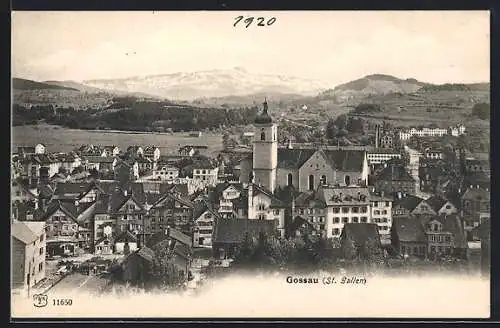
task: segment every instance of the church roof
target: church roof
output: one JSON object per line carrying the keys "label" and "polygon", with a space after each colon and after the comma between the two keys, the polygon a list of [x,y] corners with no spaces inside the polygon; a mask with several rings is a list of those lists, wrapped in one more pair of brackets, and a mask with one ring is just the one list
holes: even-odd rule
{"label": "church roof", "polygon": [[278,151],[278,163],[277,168],[293,169],[297,169],[301,167],[316,151],[315,149],[295,149],[280,148]]}

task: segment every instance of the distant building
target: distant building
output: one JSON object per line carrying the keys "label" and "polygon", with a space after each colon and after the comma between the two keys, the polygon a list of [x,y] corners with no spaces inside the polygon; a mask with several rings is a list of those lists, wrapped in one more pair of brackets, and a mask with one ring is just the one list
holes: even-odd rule
{"label": "distant building", "polygon": [[209,185],[216,186],[218,179],[218,173],[219,167],[215,164],[204,161],[205,162],[196,163],[194,164],[193,173],[193,179],[202,181],[204,184]]}
{"label": "distant building", "polygon": [[490,219],[490,206],[491,200],[490,193],[488,190],[480,188],[469,188],[463,195],[461,201],[461,213],[464,220],[464,227],[467,232],[468,230],[469,236],[471,230],[477,227],[484,221]]}
{"label": "distant building", "polygon": [[447,129],[439,128],[425,128],[427,127],[420,129],[412,128],[405,131],[400,131],[399,134],[399,139],[403,141],[408,140],[413,136],[424,137],[441,137],[448,134],[448,130]]}
{"label": "distant building", "polygon": [[153,178],[156,179],[170,181],[168,180],[173,180],[179,177],[179,169],[173,166],[165,165],[160,165],[162,166],[158,166],[154,171],[153,169]]}
{"label": "distant building", "polygon": [[399,159],[403,158],[402,157],[400,153],[393,150],[388,149],[378,148],[379,149],[374,149],[369,151],[367,154],[368,164],[371,165],[375,165],[382,164],[395,158]]}

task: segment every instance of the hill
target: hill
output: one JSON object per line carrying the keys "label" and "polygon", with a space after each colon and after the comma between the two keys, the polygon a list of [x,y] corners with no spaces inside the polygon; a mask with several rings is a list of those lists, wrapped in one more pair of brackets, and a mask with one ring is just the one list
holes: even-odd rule
{"label": "hill", "polygon": [[44,90],[48,89],[53,90],[62,90],[79,91],[78,89],[70,87],[50,84],[38,82],[30,80],[18,78],[13,78],[12,81],[12,88],[15,90]]}
{"label": "hill", "polygon": [[236,67],[231,69],[221,69],[193,72],[186,72],[119,79],[104,79],[81,81],[84,85],[105,90],[133,92],[138,92],[178,100],[192,100],[203,97],[208,98],[234,96],[242,96],[263,93],[298,94],[303,95],[315,95],[329,87],[326,82],[279,75],[257,74],[248,72],[242,68]]}
{"label": "hill", "polygon": [[382,95],[394,93],[400,93],[405,94],[414,92],[427,84],[412,78],[408,79],[401,79],[390,75],[378,74],[372,74],[337,86],[333,89],[330,89],[318,95],[318,98],[322,100],[333,100],[337,102],[356,101],[371,95]]}

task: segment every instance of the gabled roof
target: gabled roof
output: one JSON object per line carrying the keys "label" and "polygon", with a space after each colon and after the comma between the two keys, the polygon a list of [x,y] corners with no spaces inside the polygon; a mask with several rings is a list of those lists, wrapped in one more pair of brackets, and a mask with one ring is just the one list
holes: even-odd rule
{"label": "gabled roof", "polygon": [[71,199],[75,198],[76,199],[80,198],[84,195],[91,191],[95,186],[93,183],[80,183],[65,182],[61,183],[57,183],[56,187],[54,191],[54,198],[66,198]]}
{"label": "gabled roof", "polygon": [[383,169],[382,169],[376,177],[377,180],[392,181],[402,181],[415,182],[414,178],[409,174],[404,166],[400,165],[386,165],[388,166]]}
{"label": "gabled roof", "polygon": [[62,203],[59,201],[54,201],[49,204],[45,213],[44,213],[41,218],[42,220],[46,220],[59,210],[60,210],[70,218],[77,222],[77,211],[75,205],[71,203]]}
{"label": "gabled roof", "polygon": [[394,217],[393,220],[393,227],[394,231],[398,236],[400,242],[414,242],[423,243],[427,242],[425,231],[422,225],[421,220],[414,218],[406,218]]}
{"label": "gabled roof", "polygon": [[102,157],[104,156],[92,155],[87,155],[83,157],[85,158],[84,159],[90,163],[112,163],[115,161],[115,157],[110,156]]}
{"label": "gabled roof", "polygon": [[362,171],[366,152],[365,150],[344,150],[338,149],[340,150],[321,150],[327,157],[330,163],[334,169],[342,171]]}
{"label": "gabled roof", "polygon": [[490,192],[482,188],[468,188],[462,197],[462,200],[475,200],[473,201],[480,200],[490,200]]}
{"label": "gabled roof", "polygon": [[129,231],[125,231],[119,235],[115,238],[115,243],[120,242],[129,242],[134,243],[132,242],[137,242],[137,237]]}
{"label": "gabled roof", "polygon": [[101,237],[95,241],[95,245],[98,245],[102,243],[103,241],[108,240],[110,244],[113,244],[114,242],[114,238],[111,236],[110,236],[105,235]]}
{"label": "gabled roof", "polygon": [[400,199],[396,198],[393,203],[393,208],[400,207],[401,207],[410,211],[410,212],[414,210],[424,199],[414,195],[406,195]]}
{"label": "gabled roof", "polygon": [[155,258],[155,254],[154,251],[147,247],[142,247],[142,248],[136,251],[136,254],[147,261],[151,263],[153,262]]}
{"label": "gabled roof", "polygon": [[315,226],[310,222],[304,218],[300,216],[296,216],[292,221],[290,226],[290,230],[293,231],[294,231],[298,230],[301,226],[305,225],[309,228],[313,230],[316,230]]}
{"label": "gabled roof", "polygon": [[276,222],[273,220],[264,220],[242,219],[217,219],[215,224],[213,242],[216,243],[240,243],[244,241],[245,235],[247,233],[253,237],[257,237],[261,231],[269,234],[273,234],[276,227]]}
{"label": "gabled roof", "polygon": [[186,259],[190,259],[191,255],[191,250],[190,246],[187,245],[180,242],[176,242],[173,247],[172,251],[173,253],[181,256]]}
{"label": "gabled roof", "polygon": [[43,234],[44,230],[45,224],[44,222],[29,222],[13,221],[11,228],[11,235],[23,243],[27,245],[32,243],[39,238],[39,236]]}
{"label": "gabled roof", "polygon": [[354,241],[357,245],[364,245],[370,238],[374,239],[377,244],[381,246],[380,236],[378,232],[378,225],[371,223],[345,223],[342,232],[343,238],[347,238]]}
{"label": "gabled roof", "polygon": [[173,228],[169,228],[169,237],[179,242],[191,247],[192,245],[192,238],[178,230]]}
{"label": "gabled roof", "polygon": [[212,207],[205,201],[195,202],[194,207],[193,216],[194,220],[198,219],[201,215],[207,211],[208,211],[217,218],[219,215],[216,211],[214,211]]}
{"label": "gabled roof", "polygon": [[189,199],[187,199],[181,195],[180,196],[175,194],[169,193],[167,193],[163,195],[162,196],[157,202],[153,204],[153,208],[159,206],[165,199],[170,198],[183,204],[186,206],[191,207],[195,206],[194,205]]}
{"label": "gabled roof", "polygon": [[323,198],[319,195],[317,191],[313,190],[315,191],[308,191],[300,193],[295,199],[295,206],[308,206],[310,202],[314,202],[319,203],[322,207],[326,206],[326,204]]}
{"label": "gabled roof", "polygon": [[298,149],[278,148],[278,162],[277,167],[287,169],[298,169],[317,151],[314,149]]}
{"label": "gabled roof", "polygon": [[434,211],[437,212],[448,202],[448,200],[438,195],[434,195],[427,199],[426,198],[426,203],[429,204]]}
{"label": "gabled roof", "polygon": [[285,204],[280,200],[276,197],[275,197],[271,191],[267,189],[263,186],[255,185],[257,184],[252,184],[253,188],[253,195],[254,197],[260,194],[263,194],[267,196],[271,199],[271,202],[270,207],[277,208],[281,208],[285,206]]}

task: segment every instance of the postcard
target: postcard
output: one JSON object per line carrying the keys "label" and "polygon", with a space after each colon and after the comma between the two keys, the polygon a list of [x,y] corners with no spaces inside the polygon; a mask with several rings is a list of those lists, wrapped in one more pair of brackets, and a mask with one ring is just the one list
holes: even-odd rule
{"label": "postcard", "polygon": [[490,314],[490,11],[87,11],[13,11],[12,18],[11,285],[11,318],[164,318],[345,318],[488,318]]}

